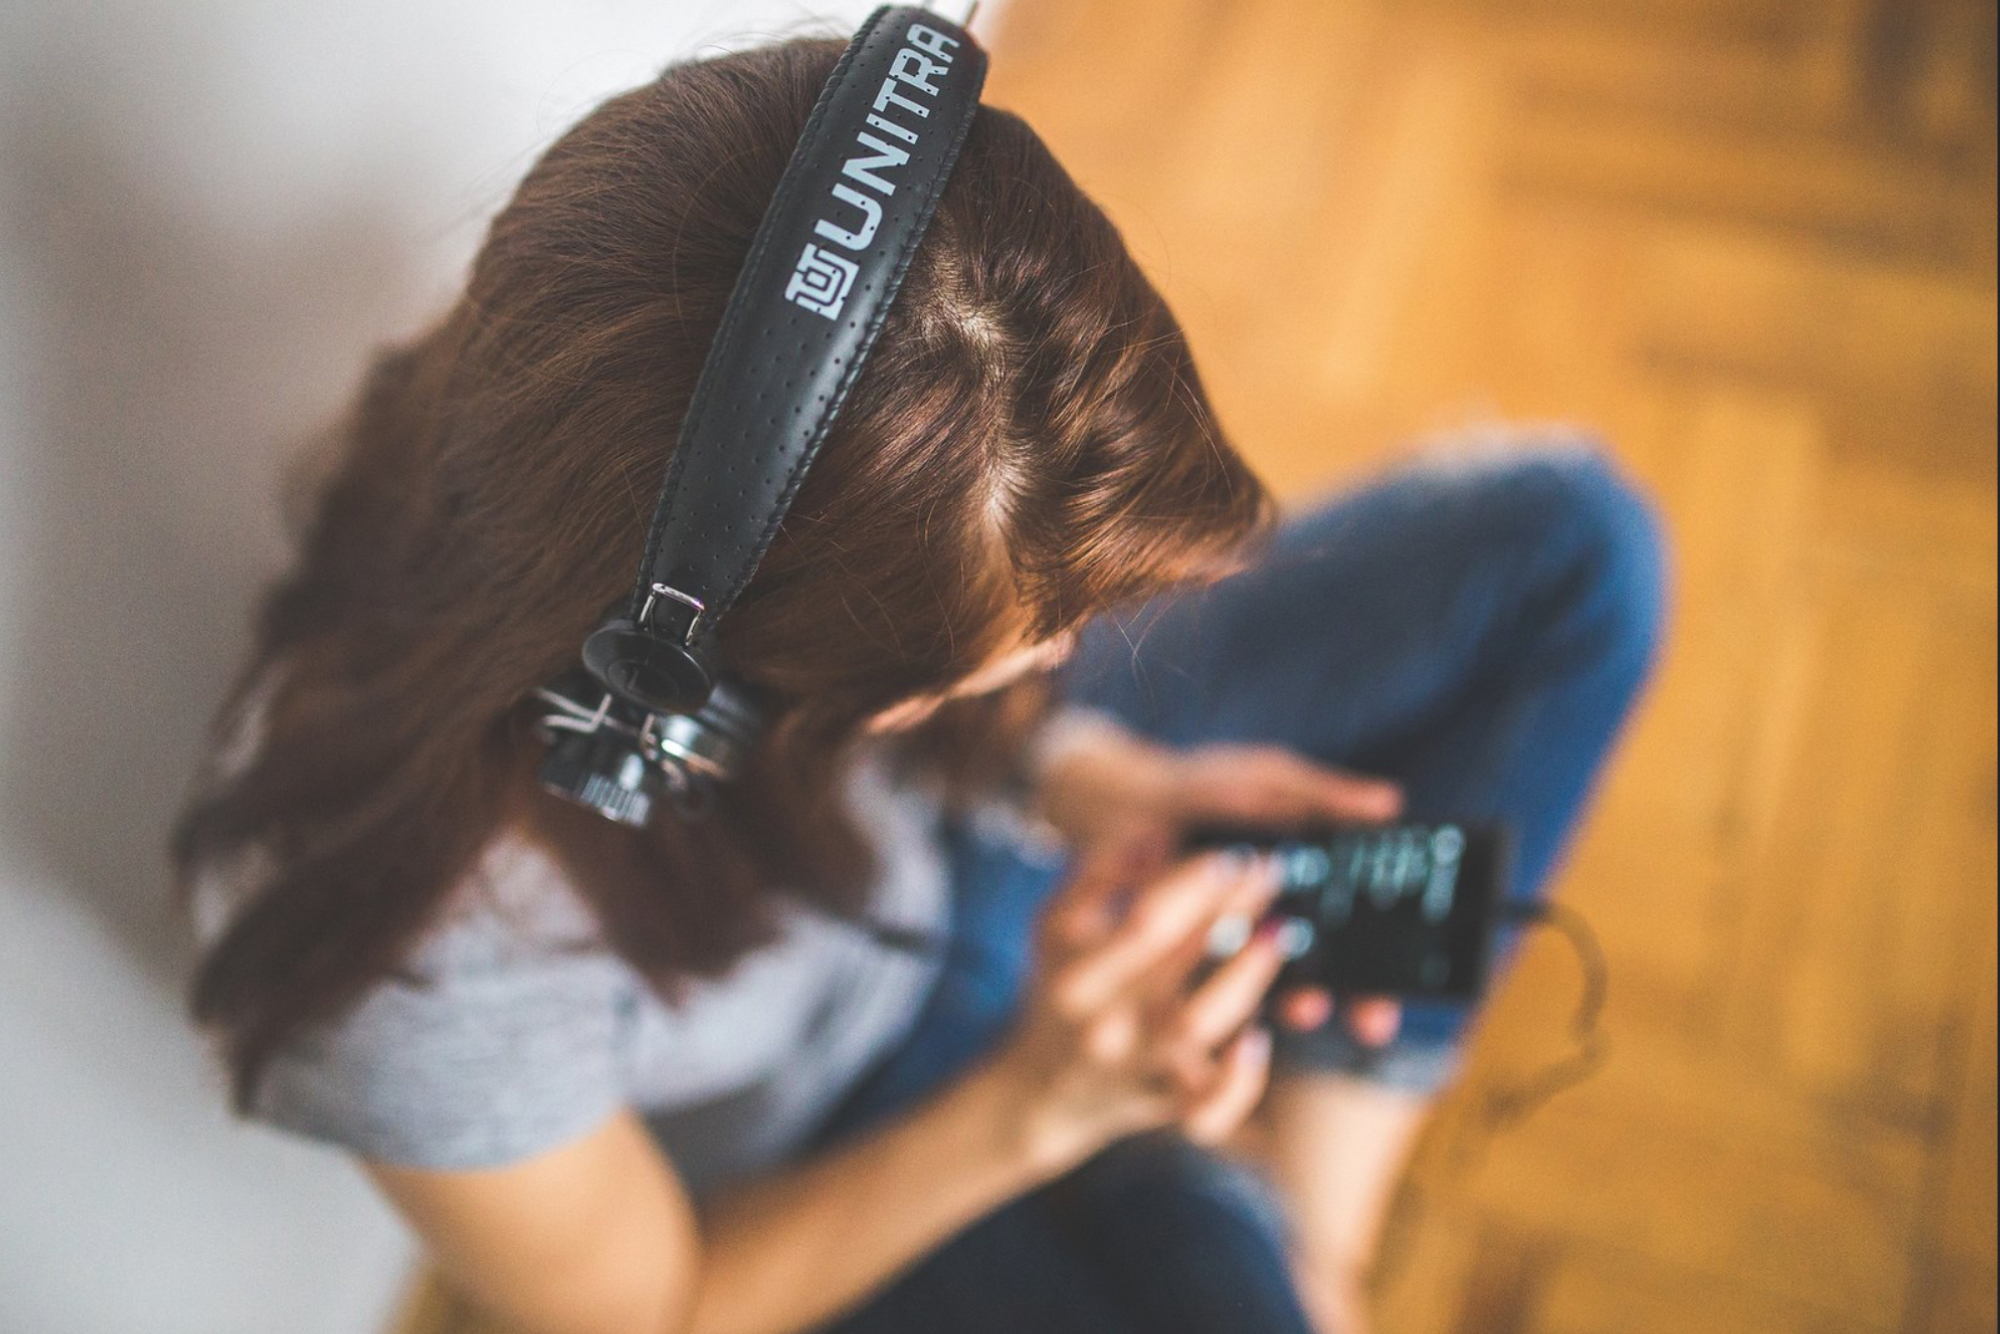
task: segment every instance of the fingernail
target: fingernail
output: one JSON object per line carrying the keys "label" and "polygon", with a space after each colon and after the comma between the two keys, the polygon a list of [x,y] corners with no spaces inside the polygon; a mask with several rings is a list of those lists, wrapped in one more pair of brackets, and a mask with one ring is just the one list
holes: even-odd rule
{"label": "fingernail", "polygon": [[1255,933],[1258,943],[1272,946],[1282,959],[1290,961],[1303,957],[1312,947],[1316,933],[1311,922],[1301,918],[1274,916],[1261,923]]}
{"label": "fingernail", "polygon": [[1232,845],[1215,852],[1211,865],[1211,880],[1218,888],[1236,884],[1242,876],[1254,863],[1256,855],[1255,850],[1245,845]]}
{"label": "fingernail", "polygon": [[1242,950],[1249,942],[1253,933],[1252,919],[1245,915],[1232,914],[1218,919],[1211,929],[1206,946],[1208,955],[1213,958],[1225,958],[1233,956]]}
{"label": "fingernail", "polygon": [[1319,992],[1293,993],[1287,1003],[1286,1018],[1289,1027],[1299,1031],[1312,1031],[1321,1028],[1333,1017],[1334,1005],[1330,998]]}
{"label": "fingernail", "polygon": [[1243,1059],[1252,1064],[1262,1064],[1270,1059],[1273,1048],[1272,1033],[1261,1027],[1253,1027],[1247,1031],[1244,1037],[1242,1051]]}
{"label": "fingernail", "polygon": [[1311,951],[1316,939],[1316,932],[1312,922],[1302,918],[1285,918],[1280,920],[1275,942],[1282,957],[1289,961],[1295,961],[1304,957]]}

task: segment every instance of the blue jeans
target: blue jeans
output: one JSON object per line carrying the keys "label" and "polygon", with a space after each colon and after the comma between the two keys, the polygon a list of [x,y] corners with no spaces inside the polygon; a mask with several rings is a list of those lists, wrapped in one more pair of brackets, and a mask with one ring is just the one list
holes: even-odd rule
{"label": "blue jeans", "polygon": [[[1177,592],[1093,621],[1061,678],[1065,695],[1176,748],[1221,741],[1278,743],[1323,762],[1398,780],[1412,817],[1504,822],[1516,835],[1515,895],[1539,896],[1654,658],[1663,615],[1663,548],[1653,510],[1586,441],[1547,437],[1530,450],[1439,456],[1296,512],[1254,567],[1204,589]],[[1119,1147],[1058,1184],[1008,1205],[936,1252],[864,1311],[835,1327],[842,1334],[1033,1331],[1052,1334],[1196,1334],[1307,1331],[1285,1272],[1282,1219],[1261,1183],[1198,1152],[1157,1137]],[[976,826],[950,828],[955,917],[944,975],[908,1041],[865,1083],[829,1130],[836,1138],[908,1106],[993,1048],[1009,1025],[1030,967],[1031,923],[1064,867]],[[1280,1066],[1338,1071],[1426,1094],[1449,1080],[1473,1012],[1463,1004],[1410,1004],[1400,1037],[1381,1050],[1364,1049],[1337,1023],[1313,1035],[1278,1034]]]}

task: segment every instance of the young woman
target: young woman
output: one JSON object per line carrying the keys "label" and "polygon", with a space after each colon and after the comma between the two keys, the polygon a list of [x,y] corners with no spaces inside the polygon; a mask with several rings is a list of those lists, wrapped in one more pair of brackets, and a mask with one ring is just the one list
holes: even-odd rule
{"label": "young woman", "polygon": [[[752,584],[720,630],[724,665],[768,704],[751,769],[706,816],[626,829],[540,791],[531,703],[629,581],[653,493],[746,247],[841,46],[805,40],[682,66],[597,110],[547,152],[494,223],[462,297],[433,330],[378,360],[347,423],[295,568],[273,593],[175,853],[209,944],[192,1003],[221,1044],[240,1111],[353,1153],[456,1283],[515,1328],[552,1334],[1283,1331],[1335,1328],[1390,1176],[1468,1016],[1290,996],[1276,1041],[1255,1022],[1280,962],[1268,935],[1199,977],[1201,947],[1220,917],[1254,914],[1274,890],[1268,866],[1168,855],[1177,829],[1201,817],[1385,819],[1399,810],[1506,819],[1520,831],[1523,890],[1540,885],[1651,658],[1659,580],[1646,506],[1579,444],[1417,468],[1285,520],[1220,434],[1177,325],[1108,224],[1017,117],[982,108],[879,344]],[[1264,1176],[1210,1154],[1257,1113]]]}

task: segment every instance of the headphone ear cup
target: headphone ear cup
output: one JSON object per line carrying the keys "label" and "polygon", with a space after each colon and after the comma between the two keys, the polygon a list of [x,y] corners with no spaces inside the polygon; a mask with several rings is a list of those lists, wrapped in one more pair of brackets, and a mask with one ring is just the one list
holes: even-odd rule
{"label": "headphone ear cup", "polygon": [[699,648],[692,649],[642,629],[628,617],[618,616],[607,619],[585,641],[582,660],[593,677],[617,697],[649,712],[665,714],[692,714],[701,708],[713,693],[715,677],[707,653]]}

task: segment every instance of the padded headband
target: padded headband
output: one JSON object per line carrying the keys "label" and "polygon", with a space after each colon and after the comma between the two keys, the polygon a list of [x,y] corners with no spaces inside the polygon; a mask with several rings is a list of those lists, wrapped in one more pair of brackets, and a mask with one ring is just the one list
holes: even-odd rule
{"label": "padded headband", "polygon": [[926,229],[979,106],[987,56],[962,29],[921,8],[884,6],[861,27],[822,93],[750,248],[684,420],[646,542],[640,577],[627,612],[602,624],[585,645],[585,664],[606,687],[632,703],[661,713],[698,708],[712,687],[712,630],[749,582],[862,368]]}

